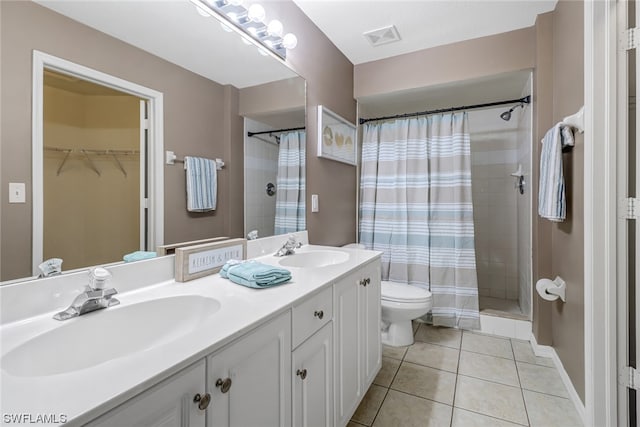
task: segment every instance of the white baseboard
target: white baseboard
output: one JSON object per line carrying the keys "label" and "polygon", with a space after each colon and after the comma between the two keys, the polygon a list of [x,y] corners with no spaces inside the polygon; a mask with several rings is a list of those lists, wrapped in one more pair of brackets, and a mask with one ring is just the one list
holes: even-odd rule
{"label": "white baseboard", "polygon": [[554,348],[551,346],[545,346],[537,344],[534,334],[532,333],[529,340],[535,355],[541,357],[551,358],[553,360],[554,364],[569,395],[569,399],[571,400],[583,423],[584,424],[586,420],[585,416],[585,407],[577,392],[558,355]]}

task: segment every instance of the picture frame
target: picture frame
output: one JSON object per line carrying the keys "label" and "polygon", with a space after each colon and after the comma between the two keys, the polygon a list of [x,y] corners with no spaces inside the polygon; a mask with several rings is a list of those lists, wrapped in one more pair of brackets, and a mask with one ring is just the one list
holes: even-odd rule
{"label": "picture frame", "polygon": [[317,156],[344,163],[355,166],[357,163],[357,149],[356,126],[337,114],[322,105],[318,105],[318,149]]}

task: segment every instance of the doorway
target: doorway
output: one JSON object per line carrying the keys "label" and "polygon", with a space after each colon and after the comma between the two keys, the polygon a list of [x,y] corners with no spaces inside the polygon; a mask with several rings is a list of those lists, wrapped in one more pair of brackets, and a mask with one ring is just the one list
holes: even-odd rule
{"label": "doorway", "polygon": [[45,258],[63,258],[65,270],[121,261],[124,254],[139,250],[153,251],[163,243],[162,94],[152,90],[34,50],[33,150],[33,273],[38,274],[38,266]]}

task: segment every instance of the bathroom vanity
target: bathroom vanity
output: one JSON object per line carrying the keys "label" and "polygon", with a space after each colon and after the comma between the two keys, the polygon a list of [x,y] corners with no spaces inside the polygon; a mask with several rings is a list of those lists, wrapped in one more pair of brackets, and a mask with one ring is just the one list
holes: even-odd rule
{"label": "bathroom vanity", "polygon": [[[171,279],[140,287],[125,282],[132,274],[120,273],[115,266],[112,286],[119,290],[120,305],[62,322],[51,319],[54,311],[2,323],[2,413],[64,414],[70,425],[111,426],[135,425],[156,426],[345,426],[381,367],[380,318],[380,256],[378,252],[306,245],[288,257],[260,256],[258,261],[287,267],[292,273],[292,282],[278,287],[256,290],[234,284],[216,274],[185,283],[178,283]],[[165,270],[168,257],[125,266],[141,277],[140,270]],[[83,339],[80,330],[89,334],[83,323],[105,337]],[[59,304],[69,303],[73,290],[63,289]],[[38,360],[47,358],[70,360],[59,366]],[[40,336],[57,335],[48,348]],[[0,289],[11,300],[16,298],[6,286]],[[73,340],[65,343],[66,327]],[[104,351],[111,352],[109,357],[100,357]]]}

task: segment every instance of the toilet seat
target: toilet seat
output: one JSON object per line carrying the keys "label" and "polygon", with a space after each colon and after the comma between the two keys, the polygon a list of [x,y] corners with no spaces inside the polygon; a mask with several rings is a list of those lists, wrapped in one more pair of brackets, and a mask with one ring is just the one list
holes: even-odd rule
{"label": "toilet seat", "polygon": [[431,292],[422,288],[401,283],[386,281],[381,281],[381,300],[386,301],[400,303],[417,303],[430,302],[432,297]]}

